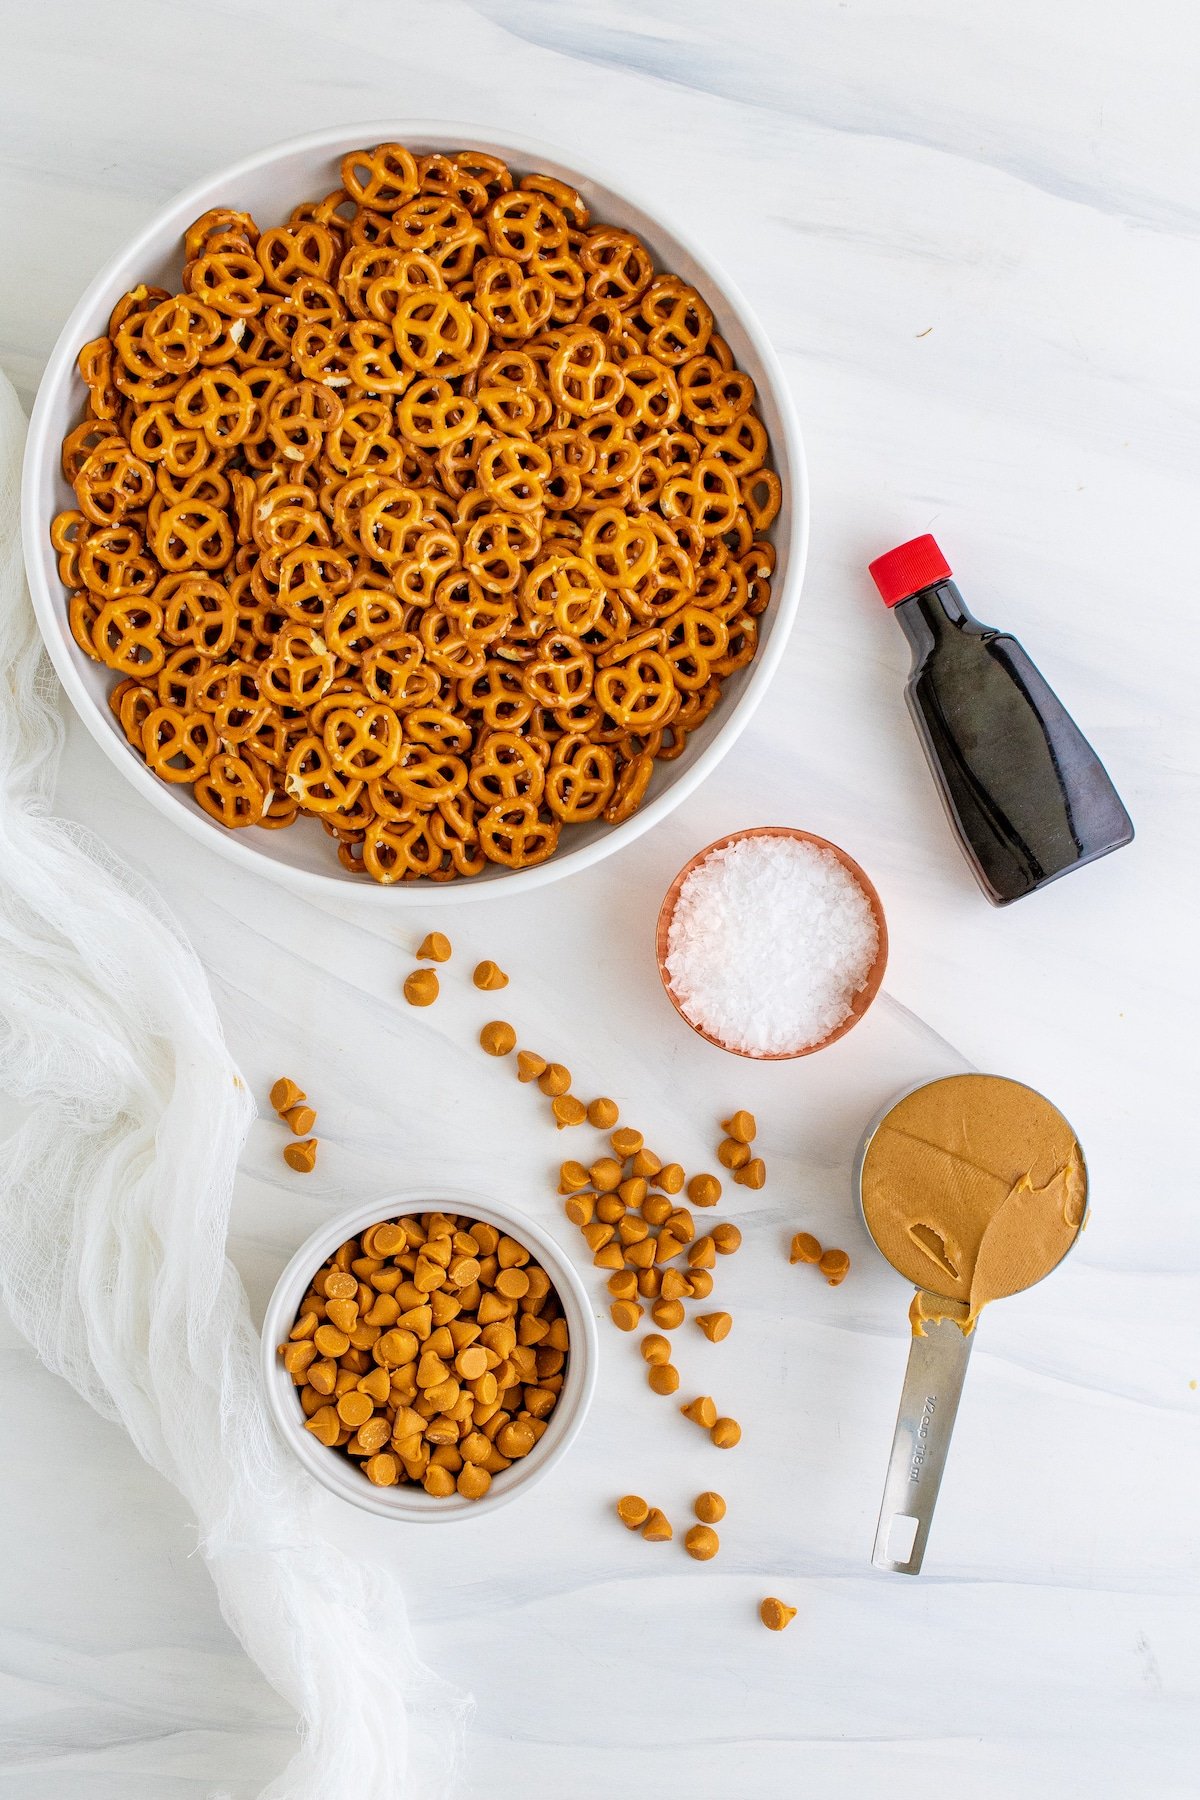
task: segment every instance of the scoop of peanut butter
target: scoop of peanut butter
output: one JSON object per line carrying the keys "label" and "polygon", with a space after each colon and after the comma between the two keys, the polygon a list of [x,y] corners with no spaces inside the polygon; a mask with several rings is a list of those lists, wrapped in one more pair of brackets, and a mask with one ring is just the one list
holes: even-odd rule
{"label": "scoop of peanut butter", "polygon": [[902,1099],[887,1113],[870,1140],[862,1169],[862,1202],[868,1227],[882,1254],[919,1289],[910,1317],[918,1335],[930,1319],[952,1318],[970,1332],[983,1305],[1033,1285],[1057,1265],[1082,1229],[1087,1206],[1087,1178],[1082,1155],[1068,1122],[1043,1096],[1015,1081],[988,1075],[963,1075],[929,1083]]}

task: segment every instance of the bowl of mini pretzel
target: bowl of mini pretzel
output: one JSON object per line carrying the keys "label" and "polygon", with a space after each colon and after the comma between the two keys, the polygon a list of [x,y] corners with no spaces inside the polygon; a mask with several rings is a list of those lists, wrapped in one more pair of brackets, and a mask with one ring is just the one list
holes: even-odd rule
{"label": "bowl of mini pretzel", "polygon": [[693,790],[737,738],[779,664],[797,608],[807,544],[808,493],[801,441],[777,358],[735,285],[691,239],[588,169],[549,148],[460,126],[387,122],[319,133],[265,150],[196,184],[156,215],[89,285],[51,353],[30,424],[23,483],[23,536],[34,609],[60,681],[97,743],[140,793],[199,841],[302,892],[355,891],[378,905],[425,899],[435,882],[441,904],[540,884],[591,865],[651,827]]}

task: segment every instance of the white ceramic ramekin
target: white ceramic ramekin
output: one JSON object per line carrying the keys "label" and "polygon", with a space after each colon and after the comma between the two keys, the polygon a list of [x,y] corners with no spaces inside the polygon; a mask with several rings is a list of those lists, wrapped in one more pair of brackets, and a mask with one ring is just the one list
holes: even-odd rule
{"label": "white ceramic ramekin", "polygon": [[[481,1516],[523,1494],[561,1460],[581,1429],[595,1388],[598,1352],[596,1323],[587,1292],[568,1256],[545,1230],[515,1208],[460,1190],[438,1185],[372,1200],[326,1223],[302,1244],[282,1273],[267,1308],[261,1338],[262,1372],[268,1406],[277,1427],[308,1472],[332,1493],[377,1515],[412,1523],[429,1523]],[[431,1211],[447,1211],[492,1224],[525,1246],[543,1267],[558,1294],[566,1318],[570,1345],[563,1388],[546,1430],[530,1454],[496,1476],[486,1496],[474,1502],[460,1496],[436,1498],[412,1483],[385,1489],[372,1484],[349,1459],[322,1445],[306,1430],[297,1390],[278,1357],[277,1345],[285,1340],[313,1275],[338,1247],[376,1222]]]}
{"label": "white ceramic ramekin", "polygon": [[[89,285],[61,332],[45,370],[30,424],[23,475],[22,524],[28,579],[39,624],[63,687],[98,744],[143,796],[192,835],[241,864],[309,895],[339,890],[384,907],[454,904],[531,889],[591,866],[653,826],[694,790],[741,734],[780,661],[798,606],[808,540],[809,496],[803,449],[787,384],[774,352],[737,287],[687,236],[555,149],[508,135],[501,142],[467,123],[364,121],[270,147],[195,184],[162,209]],[[783,491],[782,508],[770,534],[776,546],[777,567],[771,604],[762,618],[754,662],[728,679],[721,704],[693,734],[679,759],[658,765],[645,803],[627,823],[572,826],[563,848],[545,863],[516,872],[493,866],[479,876],[435,885],[420,881],[385,887],[342,869],[325,834],[302,823],[287,831],[226,830],[198,807],[186,785],[161,782],[131,749],[106,703],[111,673],[85,656],[69,634],[66,603],[48,533],[54,514],[75,502],[60,469],[60,441],[81,418],[85,391],[74,362],[81,345],[104,333],[112,306],[122,293],[140,281],[178,286],[183,229],[208,208],[221,204],[251,211],[263,227],[282,222],[293,206],[339,186],[339,161],[350,149],[397,140],[422,153],[468,148],[499,155],[519,171],[541,170],[564,180],[583,194],[597,220],[637,231],[661,265],[701,290],[739,365],[752,375]]]}

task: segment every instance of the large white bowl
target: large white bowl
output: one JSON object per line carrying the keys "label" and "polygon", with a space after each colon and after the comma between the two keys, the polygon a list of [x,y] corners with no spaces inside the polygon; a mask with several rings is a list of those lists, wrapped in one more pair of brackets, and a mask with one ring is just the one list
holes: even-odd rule
{"label": "large white bowl", "polygon": [[[283,1272],[267,1308],[261,1339],[262,1371],[268,1407],[281,1434],[311,1475],[337,1496],[381,1516],[412,1523],[430,1523],[482,1516],[525,1492],[561,1460],[582,1427],[596,1384],[598,1348],[596,1322],[587,1293],[571,1260],[551,1236],[517,1209],[436,1184],[365,1204],[321,1226],[299,1248]],[[567,1323],[569,1351],[562,1391],[545,1431],[529,1454],[495,1477],[483,1498],[474,1502],[456,1494],[440,1499],[411,1483],[385,1488],[373,1485],[350,1460],[321,1445],[306,1429],[297,1389],[278,1358],[277,1345],[286,1339],[313,1275],[342,1244],[378,1221],[438,1210],[455,1213],[492,1224],[528,1249],[546,1272],[559,1297]]]}
{"label": "large white bowl", "polygon": [[55,514],[75,502],[60,470],[60,441],[81,418],[86,391],[74,364],[80,346],[104,332],[114,301],[139,281],[178,287],[183,229],[197,216],[218,203],[252,211],[262,228],[282,221],[294,205],[338,186],[340,158],[349,150],[385,141],[401,141],[420,153],[470,148],[501,156],[519,172],[545,171],[571,184],[585,197],[596,219],[638,232],[661,266],[678,274],[702,291],[739,365],[752,375],[784,495],[772,532],[778,559],[772,601],[760,624],[759,648],[753,662],[728,680],[722,701],[673,762],[658,763],[646,802],[626,824],[571,827],[560,851],[543,864],[516,872],[493,866],[476,878],[436,884],[437,906],[532,888],[590,866],[650,828],[692,792],[742,732],[778,664],[796,614],[807,549],[809,508],[805,457],[787,386],[773,351],[737,287],[692,241],[588,170],[530,139],[495,140],[466,124],[386,120],[328,130],[272,146],[201,181],[176,198],[91,282],[60,334],[43,375],[30,426],[23,472],[22,524],[29,585],[40,627],[62,684],[97,743],[148,800],[192,835],[238,862],[304,892],[340,890],[382,905],[429,904],[434,885],[421,881],[385,887],[342,869],[329,836],[303,821],[288,831],[227,830],[200,809],[186,785],[161,782],[128,745],[105,700],[112,673],[85,656],[72,639],[48,529]]}

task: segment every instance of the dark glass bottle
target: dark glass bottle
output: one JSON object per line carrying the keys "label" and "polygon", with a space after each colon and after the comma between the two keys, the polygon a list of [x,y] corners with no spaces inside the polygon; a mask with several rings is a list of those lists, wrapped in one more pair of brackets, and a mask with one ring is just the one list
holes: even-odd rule
{"label": "dark glass bottle", "polygon": [[911,644],[913,660],[905,696],[952,825],[986,895],[997,906],[1011,902],[1133,840],[1133,825],[1100,759],[1016,639],[977,621],[966,608],[933,537],[914,539],[870,564],[871,574]]}

